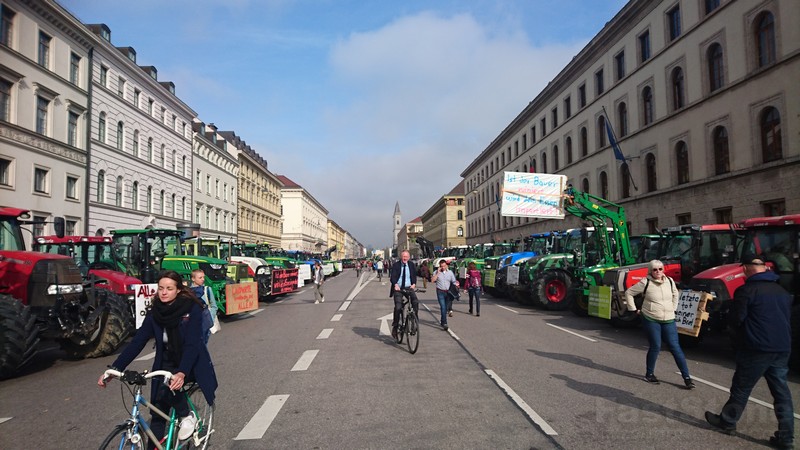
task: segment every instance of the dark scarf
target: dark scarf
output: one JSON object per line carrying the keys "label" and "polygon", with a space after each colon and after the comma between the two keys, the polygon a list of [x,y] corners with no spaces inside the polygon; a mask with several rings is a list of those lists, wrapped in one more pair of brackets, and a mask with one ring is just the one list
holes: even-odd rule
{"label": "dark scarf", "polygon": [[173,302],[166,304],[158,300],[153,302],[153,320],[166,331],[168,342],[167,348],[169,358],[177,368],[180,364],[182,353],[182,340],[179,331],[179,325],[182,319],[192,308],[194,304],[193,300],[188,296],[180,292]]}

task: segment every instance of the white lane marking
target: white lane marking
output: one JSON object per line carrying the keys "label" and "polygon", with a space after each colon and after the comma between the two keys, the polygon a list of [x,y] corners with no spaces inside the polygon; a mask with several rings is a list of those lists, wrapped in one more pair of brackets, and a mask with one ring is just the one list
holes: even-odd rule
{"label": "white lane marking", "polygon": [[240,432],[233,440],[247,440],[262,439],[267,430],[290,395],[271,395],[264,403]]}
{"label": "white lane marking", "polygon": [[510,308],[500,305],[495,305],[501,308],[511,312],[515,314],[519,314],[518,312]]}
{"label": "white lane marking", "polygon": [[155,355],[155,352],[151,352],[134,360],[137,361],[144,361],[154,359]]}
{"label": "white lane marking", "polygon": [[334,329],[332,328],[327,328],[322,330],[320,334],[316,337],[317,340],[324,339],[328,339]]}
{"label": "white lane marking", "polygon": [[429,312],[431,312],[431,310],[426,304],[422,304],[423,307]]}
{"label": "white lane marking", "polygon": [[488,376],[493,379],[498,386],[518,405],[535,424],[539,426],[544,433],[551,436],[555,436],[559,434],[540,416],[509,386],[492,370],[486,369],[485,371]]}
{"label": "white lane marking", "polygon": [[0,418],[0,424],[1,424],[12,419],[14,417],[8,417],[4,418]]}
{"label": "white lane marking", "polygon": [[567,329],[548,323],[547,324],[547,325],[555,328],[573,335],[589,341],[592,342],[597,342],[597,340],[584,336]]}
{"label": "white lane marking", "polygon": [[348,308],[351,302],[352,301],[344,301],[340,308],[339,307],[339,311],[346,311]]}
{"label": "white lane marking", "polygon": [[377,319],[377,320],[381,321],[379,329],[379,335],[390,336],[390,328],[388,322],[389,320],[393,320],[394,316],[394,313],[390,313],[388,314]]}
{"label": "white lane marking", "polygon": [[289,299],[286,297],[283,298],[283,299],[273,302],[273,305],[276,305],[281,303]]}
{"label": "white lane marking", "polygon": [[[720,385],[701,378],[698,378],[692,375],[691,379],[715,388],[724,392],[730,393],[730,389]],[[749,397],[749,401],[768,408],[774,410],[774,406],[764,401],[751,397]],[[796,413],[793,414],[796,419],[800,419],[800,414]],[[680,375],[680,372],[675,372],[675,373]]]}
{"label": "white lane marking", "polygon": [[448,333],[455,339],[460,341],[460,339],[448,326]]}
{"label": "white lane marking", "polygon": [[335,314],[331,319],[331,321],[340,321],[343,315],[344,314]]}
{"label": "white lane marking", "polygon": [[319,351],[320,350],[307,350],[301,356],[291,370],[292,371],[303,371],[307,370]]}
{"label": "white lane marking", "polygon": [[356,286],[352,292],[350,294],[346,300],[353,300],[358,293],[366,286],[366,282],[370,280],[369,279],[365,281],[362,279],[365,277],[369,278],[369,274],[362,274],[358,281]]}
{"label": "white lane marking", "polygon": [[248,315],[253,316],[262,312],[266,309],[264,308],[260,308],[262,309],[259,309],[248,312]]}

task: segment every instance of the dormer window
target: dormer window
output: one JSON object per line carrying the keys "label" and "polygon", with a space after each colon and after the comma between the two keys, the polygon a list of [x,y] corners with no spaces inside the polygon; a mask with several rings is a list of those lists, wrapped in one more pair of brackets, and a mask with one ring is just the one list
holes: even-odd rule
{"label": "dormer window", "polygon": [[110,43],[111,41],[111,34],[110,30],[107,26],[103,25],[100,30],[100,37]]}
{"label": "dormer window", "polygon": [[157,72],[156,68],[151,66],[149,72],[149,76],[150,74],[151,78],[157,81]]}
{"label": "dormer window", "polygon": [[127,54],[128,58],[133,62],[136,63],[136,53],[134,49],[130,48],[129,47]]}

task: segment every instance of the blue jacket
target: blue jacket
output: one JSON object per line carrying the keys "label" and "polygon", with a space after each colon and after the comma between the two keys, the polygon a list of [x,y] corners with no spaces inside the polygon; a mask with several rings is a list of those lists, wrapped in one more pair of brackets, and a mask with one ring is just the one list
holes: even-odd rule
{"label": "blue jacket", "polygon": [[753,274],[734,292],[734,302],[732,311],[732,325],[734,329],[737,349],[761,351],[766,352],[791,352],[791,328],[790,321],[793,296],[777,283],[779,276],[771,271]]}
{"label": "blue jacket", "polygon": [[[183,339],[181,361],[177,371],[185,374],[187,380],[195,380],[199,385],[208,403],[213,405],[218,384],[211,358],[203,339],[202,330],[202,318],[203,310],[200,305],[194,304],[191,310],[183,319],[179,325],[179,332]],[[152,315],[152,311],[148,311],[143,323],[133,338],[111,366],[123,371],[139,354],[151,338],[155,338],[155,359],[151,370],[160,370],[163,366],[164,357],[167,357],[163,339],[164,329],[155,322]],[[151,387],[151,398],[155,398],[158,382],[152,382]]]}

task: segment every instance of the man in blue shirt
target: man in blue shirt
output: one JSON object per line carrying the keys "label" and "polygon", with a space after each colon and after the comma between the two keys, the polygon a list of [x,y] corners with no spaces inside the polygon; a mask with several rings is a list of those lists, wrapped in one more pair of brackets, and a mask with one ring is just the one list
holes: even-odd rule
{"label": "man in blue shirt", "polygon": [[403,290],[409,294],[414,311],[418,314],[418,300],[415,293],[416,283],[416,267],[414,263],[410,261],[410,253],[405,249],[401,254],[401,259],[392,266],[390,275],[391,287],[390,297],[394,298],[394,310],[392,326],[392,337],[397,339],[397,329],[402,307]]}

